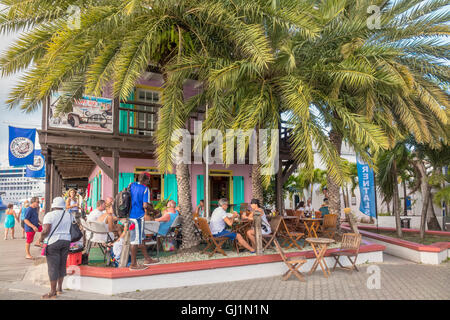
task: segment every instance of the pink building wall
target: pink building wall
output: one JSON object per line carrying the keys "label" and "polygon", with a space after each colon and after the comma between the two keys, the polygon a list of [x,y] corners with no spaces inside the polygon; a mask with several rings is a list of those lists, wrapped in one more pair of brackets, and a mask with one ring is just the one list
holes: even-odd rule
{"label": "pink building wall", "polygon": [[[244,196],[245,202],[249,203],[251,199],[251,179],[250,175],[251,171],[251,165],[231,165],[227,167],[223,165],[209,165],[210,170],[231,170],[233,176],[244,176]],[[135,167],[158,167],[155,159],[144,159],[120,158],[119,163],[119,173],[130,173],[134,172]],[[205,165],[199,164],[189,164],[191,184],[192,207],[195,209],[197,205],[197,175],[205,175]],[[101,185],[102,195],[102,199],[112,195],[112,181],[109,177],[102,173],[102,180]],[[88,179],[91,180],[99,173],[100,169],[97,165]],[[111,167],[112,165],[112,158],[108,157],[103,157],[102,160]],[[172,173],[176,173],[175,168]]]}

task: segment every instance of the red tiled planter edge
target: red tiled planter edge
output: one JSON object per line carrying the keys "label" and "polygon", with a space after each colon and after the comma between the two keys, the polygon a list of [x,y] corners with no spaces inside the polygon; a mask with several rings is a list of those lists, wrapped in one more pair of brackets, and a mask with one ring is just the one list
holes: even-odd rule
{"label": "red tiled planter edge", "polygon": [[[167,264],[151,265],[148,269],[139,271],[131,271],[127,268],[114,268],[83,266],[79,266],[80,276],[114,279],[122,278],[146,276],[183,272],[203,270],[219,268],[234,267],[266,263],[282,262],[282,260],[279,254],[271,254],[273,255],[253,256],[220,259],[210,260]],[[365,242],[360,248],[360,253],[379,251],[384,251],[386,247],[382,245]],[[289,257],[294,257],[303,256],[308,259],[315,257],[313,250],[312,251],[296,252],[285,254]],[[326,250],[325,256],[329,256],[331,252],[337,252],[338,248]]]}

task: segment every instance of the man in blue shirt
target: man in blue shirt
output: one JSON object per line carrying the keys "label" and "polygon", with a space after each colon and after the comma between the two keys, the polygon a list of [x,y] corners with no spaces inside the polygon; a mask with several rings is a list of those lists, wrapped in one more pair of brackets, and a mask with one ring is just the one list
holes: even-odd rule
{"label": "man in blue shirt", "polygon": [[[30,246],[34,239],[35,232],[41,232],[42,228],[41,224],[39,220],[39,197],[34,197],[30,199],[30,204],[25,213],[24,220],[24,224],[26,235],[26,259],[33,259],[30,252]],[[42,246],[40,242],[39,242],[34,245],[38,246]]]}
{"label": "man in blue shirt", "polygon": [[[157,263],[160,261],[151,258],[148,254],[145,246],[142,241],[145,237],[144,232],[144,221],[145,209],[150,201],[150,193],[147,185],[149,182],[149,177],[146,173],[141,173],[138,178],[139,183],[132,183],[130,187],[131,199],[130,222],[135,226],[132,230],[130,227],[130,243],[131,259],[130,270],[142,270],[147,268],[146,266]],[[137,248],[140,248],[145,258],[144,265],[142,266],[137,265],[136,257],[137,253]]]}

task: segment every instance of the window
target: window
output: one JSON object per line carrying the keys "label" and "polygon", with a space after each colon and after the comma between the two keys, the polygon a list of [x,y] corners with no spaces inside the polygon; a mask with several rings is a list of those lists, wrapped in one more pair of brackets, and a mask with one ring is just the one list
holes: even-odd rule
{"label": "window", "polygon": [[[158,108],[149,106],[135,106],[139,110],[151,112],[155,112],[155,114],[151,113],[145,114],[140,112],[136,120],[137,122],[136,126],[140,128],[146,128],[145,120],[147,119],[147,129],[154,130],[156,129],[156,125]],[[148,103],[160,104],[160,91],[157,90],[153,90],[145,88],[137,88],[137,101],[140,101]],[[138,135],[148,135],[153,136],[153,131],[138,130]]]}

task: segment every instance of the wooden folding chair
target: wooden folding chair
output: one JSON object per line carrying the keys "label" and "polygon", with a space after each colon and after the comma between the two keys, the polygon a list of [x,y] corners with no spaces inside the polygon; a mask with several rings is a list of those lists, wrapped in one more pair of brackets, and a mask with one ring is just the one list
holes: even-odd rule
{"label": "wooden folding chair", "polygon": [[270,225],[271,230],[271,234],[266,235],[262,235],[262,239],[264,246],[263,251],[265,251],[273,242],[275,240],[278,233],[279,228],[280,228],[282,216],[276,216],[271,219],[269,223]]}
{"label": "wooden folding chair", "polygon": [[303,275],[298,270],[301,266],[307,262],[307,260],[303,257],[286,257],[286,256],[281,247],[281,246],[275,238],[273,242],[274,242],[278,252],[280,255],[283,261],[289,269],[284,275],[283,273],[282,280],[284,281],[288,280],[293,273],[300,281],[305,282],[305,279]]}
{"label": "wooden folding chair", "polygon": [[284,219],[281,223],[282,225],[282,230],[279,234],[283,241],[281,245],[283,247],[289,244],[287,248],[288,249],[295,245],[300,251],[301,249],[297,243],[301,238],[305,236],[305,233],[297,231],[296,230],[299,223],[300,215],[294,220],[294,222],[288,225]]}
{"label": "wooden folding chair", "polygon": [[216,253],[217,252],[221,253],[225,256],[227,256],[226,254],[221,247],[228,239],[229,238],[223,237],[214,237],[211,232],[207,220],[204,218],[197,218],[197,223],[202,233],[203,237],[207,244],[206,248],[201,252],[204,253],[210,248],[214,248],[214,249],[209,255],[210,257]]}
{"label": "wooden folding chair", "polygon": [[295,211],[291,209],[286,209],[285,211],[287,216],[293,216],[295,215]]}
{"label": "wooden folding chair", "polygon": [[319,231],[320,232],[322,237],[325,237],[333,239],[337,230],[337,221],[338,217],[337,214],[328,214],[324,216],[324,218],[323,223],[320,228]]}
{"label": "wooden folding chair", "polygon": [[[352,271],[354,270],[359,271],[356,266],[356,262],[359,251],[361,240],[361,234],[349,233],[345,233],[343,236],[341,246],[338,252],[332,252],[330,255],[334,257],[335,263],[332,271],[334,271],[338,263],[340,268]],[[339,258],[342,256],[346,256],[351,263],[351,267],[345,267],[340,263]],[[352,261],[351,257],[355,258]]]}

